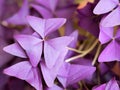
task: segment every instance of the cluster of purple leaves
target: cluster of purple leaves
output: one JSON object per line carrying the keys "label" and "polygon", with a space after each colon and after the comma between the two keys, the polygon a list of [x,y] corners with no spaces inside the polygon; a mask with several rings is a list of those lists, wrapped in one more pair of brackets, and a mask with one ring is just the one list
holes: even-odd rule
{"label": "cluster of purple leaves", "polygon": [[[93,4],[88,3],[83,9],[77,10],[77,5],[74,0],[0,0],[0,43],[0,60],[1,58],[0,65],[0,90],[61,90],[78,90],[76,89],[85,90],[119,90],[119,79],[114,77],[120,77],[111,71],[112,66],[118,61],[120,60],[120,56],[119,52],[120,48],[120,42],[119,44],[120,35],[119,26],[120,22],[119,17],[120,17],[119,8],[119,0],[99,0],[101,1],[96,0]],[[71,61],[68,60],[77,55],[79,55],[74,51],[69,48],[77,50],[82,42],[86,41],[86,36],[78,34],[82,32],[80,28],[84,29],[84,33],[88,33],[96,39],[100,39],[99,40],[103,47],[102,51],[98,57],[98,63],[96,60],[95,65],[92,65],[93,58],[96,54],[96,49],[93,50],[93,52],[89,52],[87,56],[75,58]],[[60,32],[64,32],[64,36]],[[100,15],[94,15],[98,13]],[[115,60],[116,62],[110,62]]]}
{"label": "cluster of purple leaves", "polygon": [[[107,62],[118,61],[119,64],[120,58],[120,53],[119,55],[120,45],[120,41],[119,43],[120,35],[120,31],[119,27],[120,23],[119,17],[120,19],[119,6],[119,2],[120,4],[119,0],[109,0],[103,1],[105,0],[100,0],[95,7],[93,11],[95,15],[96,14],[99,15],[103,15],[99,25],[100,30],[99,37],[99,41],[100,41],[102,45],[107,43],[107,47],[106,45],[103,50],[99,56],[98,59],[99,62]],[[119,90],[119,86],[115,80],[114,82],[114,78],[113,80],[109,81],[107,85],[104,84],[94,90],[100,90],[104,89],[107,90],[111,90],[116,89],[114,90]],[[104,7],[105,6],[107,7]]]}

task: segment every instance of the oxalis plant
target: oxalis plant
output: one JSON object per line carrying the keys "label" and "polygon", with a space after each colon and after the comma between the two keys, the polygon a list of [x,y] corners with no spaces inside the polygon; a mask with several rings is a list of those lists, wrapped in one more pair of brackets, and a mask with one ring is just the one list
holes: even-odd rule
{"label": "oxalis plant", "polygon": [[120,26],[120,0],[0,0],[0,90],[120,90],[120,62]]}

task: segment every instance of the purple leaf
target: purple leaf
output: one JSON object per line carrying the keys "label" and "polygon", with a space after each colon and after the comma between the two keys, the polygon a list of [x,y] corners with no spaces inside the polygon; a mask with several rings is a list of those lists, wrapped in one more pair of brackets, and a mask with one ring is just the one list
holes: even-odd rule
{"label": "purple leaf", "polygon": [[59,0],[49,0],[49,5],[52,12],[54,12],[58,3]]}
{"label": "purple leaf", "polygon": [[100,24],[105,27],[112,27],[118,25],[120,25],[120,19],[119,21],[120,15],[120,7],[118,7],[114,10],[101,21]]}
{"label": "purple leaf", "polygon": [[20,44],[15,43],[10,45],[9,45],[3,48],[4,51],[13,55],[24,58],[28,58],[27,57],[23,50],[19,45]]}
{"label": "purple leaf", "polygon": [[47,20],[46,21],[46,22],[45,26],[46,24],[45,31],[45,36],[58,29],[65,24],[66,20],[65,18],[52,18]]}
{"label": "purple leaf", "polygon": [[[64,87],[66,87],[75,83],[79,81],[87,78],[92,76],[92,75],[96,69],[94,68],[96,67],[82,65],[76,64],[70,64],[69,66],[67,62],[66,64],[63,64],[68,66],[64,66],[63,69],[62,67],[60,71],[62,72],[59,72],[58,79]],[[64,70],[68,72],[63,72]]]}
{"label": "purple leaf", "polygon": [[41,58],[42,50],[42,40],[30,35],[19,35],[15,36],[15,38],[21,46],[26,52],[29,58],[30,58],[31,63],[35,68],[37,66]]}
{"label": "purple leaf", "polygon": [[54,68],[50,69],[46,67],[45,63],[40,62],[42,63],[40,63],[42,73],[45,81],[48,87],[52,87],[54,83],[54,81],[57,75],[56,70],[55,69],[57,68]]}
{"label": "purple leaf", "polygon": [[36,0],[38,3],[49,9],[53,12],[55,11],[58,1],[59,0]]}
{"label": "purple leaf", "polygon": [[115,40],[111,41],[108,45],[107,47],[106,45],[106,47],[99,56],[98,61],[101,62],[108,62],[115,61],[117,61],[115,60],[120,61],[120,52],[119,54],[120,48],[120,44],[116,41]]}
{"label": "purple leaf", "polygon": [[45,23],[45,19],[42,19],[37,17],[31,16],[27,16],[27,20],[31,27],[43,38],[46,37],[44,35]]}
{"label": "purple leaf", "polygon": [[100,26],[99,41],[100,39],[101,44],[103,44],[109,42],[113,37],[114,30],[113,27],[106,27],[108,28]]}
{"label": "purple leaf", "polygon": [[[103,14],[113,10],[119,3],[119,0],[100,0],[96,6],[93,11],[95,15],[96,14]],[[104,7],[105,6],[107,7]]]}
{"label": "purple leaf", "polygon": [[97,87],[97,86],[92,89],[93,90],[120,90],[119,86],[116,80],[114,78],[112,79],[107,83],[101,85]]}
{"label": "purple leaf", "polygon": [[37,10],[39,14],[41,14],[44,19],[52,18],[53,16],[54,15],[50,12],[51,11],[39,5],[32,4],[31,6],[36,10]]}
{"label": "purple leaf", "polygon": [[[13,58],[13,56],[3,51],[3,48],[7,45],[8,45],[6,40],[5,40],[2,38],[0,38],[0,60],[1,58],[0,63],[0,68],[3,66]],[[11,49],[10,48],[10,50],[11,50]]]}
{"label": "purple leaf", "polygon": [[61,36],[63,37],[59,37],[45,41],[46,42],[50,44],[53,48],[59,51],[61,51],[61,50],[66,48],[66,46],[68,46],[71,42],[72,41],[74,40],[74,37],[66,36]]}
{"label": "purple leaf", "polygon": [[107,90],[105,89],[106,85],[107,84],[103,84],[101,85],[97,87],[97,86],[92,89],[93,90]]}
{"label": "purple leaf", "polygon": [[116,80],[114,78],[110,80],[107,84],[105,89],[108,90],[120,90],[119,85],[118,85]]}
{"label": "purple leaf", "polygon": [[[43,62],[40,63],[42,71],[43,76],[46,83],[48,87],[52,87],[54,83],[54,81],[57,76],[60,69],[63,64],[65,55],[67,54],[68,50],[67,49],[63,49],[59,55],[59,57],[58,57],[56,62],[54,66],[52,68],[48,68]],[[42,61],[43,61],[43,60],[42,59]]]}
{"label": "purple leaf", "polygon": [[[85,79],[92,77],[92,76],[96,69],[95,67],[82,65],[76,65],[72,64],[70,68],[69,74],[67,75],[69,75],[67,79],[68,79],[67,83],[69,84],[67,85],[70,85],[79,81]],[[80,72],[81,72],[81,73],[80,74]]]}
{"label": "purple leaf", "polygon": [[26,16],[29,15],[29,11],[28,0],[24,0],[24,2],[20,10],[14,15],[6,20],[5,21],[10,24],[21,25],[25,25],[27,23]]}
{"label": "purple leaf", "polygon": [[44,44],[44,56],[46,64],[48,68],[52,68],[55,63],[56,62],[58,57],[60,53],[55,49],[54,50],[54,46],[52,46],[46,42]]}
{"label": "purple leaf", "polygon": [[41,35],[42,38],[45,38],[45,36],[56,30],[62,26],[66,21],[66,19],[62,18],[57,18],[47,19],[43,19],[36,17],[32,16],[28,16],[27,18],[28,22],[35,31],[40,35]]}
{"label": "purple leaf", "polygon": [[53,66],[57,60],[58,56],[59,58],[60,51],[61,51],[67,47],[73,39],[72,37],[64,36],[65,37],[60,37],[53,39],[47,40],[49,41],[45,41],[44,46],[44,51],[45,61],[48,68],[54,67]]}
{"label": "purple leaf", "polygon": [[38,90],[42,90],[42,84],[41,80],[40,75],[37,68],[32,67],[32,66],[28,61],[25,61],[21,62],[10,67],[4,70],[4,73],[11,76],[21,79],[26,81],[31,85]]}

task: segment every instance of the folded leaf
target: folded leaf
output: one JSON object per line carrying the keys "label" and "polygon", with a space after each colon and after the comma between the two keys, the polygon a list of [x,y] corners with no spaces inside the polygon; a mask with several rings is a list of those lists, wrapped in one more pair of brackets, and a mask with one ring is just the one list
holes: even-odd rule
{"label": "folded leaf", "polygon": [[109,42],[111,39],[112,41],[112,39],[114,35],[112,34],[114,34],[114,30],[113,27],[104,27],[100,26],[99,41],[100,39],[101,44],[103,44]]}
{"label": "folded leaf", "polygon": [[[58,57],[56,62],[54,66],[52,68],[48,68],[44,62],[43,61],[42,59],[42,63],[41,61],[40,65],[44,79],[48,87],[52,87],[54,85],[54,81],[58,74],[60,69],[64,62],[64,58],[68,51],[69,50],[65,49],[61,51],[59,57]],[[63,74],[62,73],[62,75],[63,75]]]}
{"label": "folded leaf", "polygon": [[59,37],[45,41],[55,49],[59,51],[60,51],[68,46],[74,39],[74,37],[66,36],[61,36],[63,37]]}
{"label": "folded leaf", "polygon": [[36,1],[45,7],[49,9],[53,12],[55,11],[58,1],[59,0],[36,0]]}
{"label": "folded leaf", "polygon": [[21,62],[10,67],[4,70],[4,73],[11,76],[21,79],[26,81],[31,85],[38,90],[42,90],[42,84],[40,75],[37,69],[38,68],[33,68],[31,64],[27,61],[22,61],[24,62]]}
{"label": "folded leaf", "polygon": [[48,68],[52,68],[57,60],[57,59],[60,54],[55,48],[46,42],[44,44],[44,56],[46,64]]}
{"label": "folded leaf", "polygon": [[57,75],[55,68],[52,68],[50,69],[46,67],[45,63],[40,62],[42,63],[40,63],[42,73],[45,81],[48,87],[52,87],[54,85],[54,81]]}
{"label": "folded leaf", "polygon": [[[96,6],[93,11],[94,14],[103,14],[113,10],[119,3],[119,0],[100,0]],[[105,8],[105,6],[106,6],[106,7]]]}
{"label": "folded leaf", "polygon": [[112,79],[107,83],[101,85],[97,87],[95,87],[91,90],[120,90],[119,86],[116,80],[114,78]]}
{"label": "folded leaf", "polygon": [[34,4],[30,5],[40,14],[42,15],[42,17],[46,19],[54,17],[53,16],[53,15],[50,11],[50,10],[39,5]]}
{"label": "folded leaf", "polygon": [[54,31],[55,31],[65,24],[66,20],[65,18],[50,18],[52,19],[47,19],[46,22],[45,27],[46,25],[45,30],[45,36],[53,32]]}
{"label": "folded leaf", "polygon": [[120,19],[119,21],[120,15],[120,7],[118,7],[114,10],[103,19],[100,23],[102,26],[107,27],[112,27],[118,25],[120,25]]}
{"label": "folded leaf", "polygon": [[26,54],[25,54],[23,49],[18,45],[20,44],[15,43],[10,45],[9,45],[3,48],[4,51],[10,54],[23,58],[27,58]]}
{"label": "folded leaf", "polygon": [[99,56],[98,61],[101,62],[107,62],[116,61],[120,61],[120,52],[119,54],[120,48],[120,44],[115,40],[114,40],[110,42],[101,53]]}
{"label": "folded leaf", "polygon": [[46,64],[48,68],[52,68],[55,63],[56,62],[58,58],[61,53],[61,52],[64,48],[65,50],[68,45],[69,45],[73,38],[72,37],[64,36],[65,37],[60,37],[52,39],[45,41],[44,46],[44,55]]}
{"label": "folded leaf", "polygon": [[22,6],[20,10],[14,15],[6,20],[5,21],[10,24],[21,25],[23,25],[27,24],[26,16],[29,15],[29,11],[28,0],[22,0],[24,1]]}
{"label": "folded leaf", "polygon": [[42,50],[42,40],[30,35],[18,35],[16,36],[15,37],[15,38],[21,46],[26,52],[30,60],[32,65],[35,67],[37,66],[41,58]]}
{"label": "folded leaf", "polygon": [[67,78],[65,75],[64,77],[64,73],[63,74],[62,76],[62,72],[61,73],[61,75],[59,71],[58,79],[64,87],[66,87],[75,83],[76,83],[81,80],[86,79],[89,77],[91,77],[94,72],[96,69],[95,67],[82,65],[76,64],[70,64],[72,65],[63,64],[68,66],[69,67],[63,68],[62,69],[61,67],[61,72],[62,70],[63,69],[63,71],[65,70],[64,69],[69,69],[67,71],[69,72],[65,74],[68,74]]}
{"label": "folded leaf", "polygon": [[116,80],[114,78],[110,80],[107,84],[105,89],[108,90],[120,90],[119,86]]}
{"label": "folded leaf", "polygon": [[41,35],[42,38],[45,38],[45,36],[56,30],[62,26],[66,21],[66,19],[62,18],[55,18],[47,19],[43,19],[36,17],[32,16],[28,16],[27,18],[28,22],[35,31],[40,35]]}

